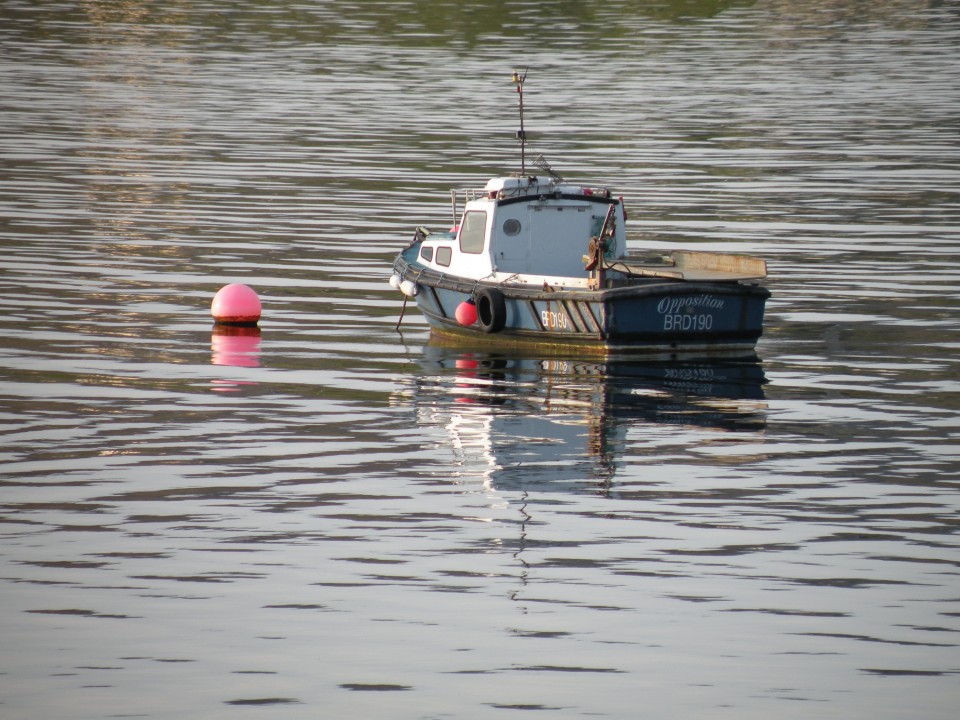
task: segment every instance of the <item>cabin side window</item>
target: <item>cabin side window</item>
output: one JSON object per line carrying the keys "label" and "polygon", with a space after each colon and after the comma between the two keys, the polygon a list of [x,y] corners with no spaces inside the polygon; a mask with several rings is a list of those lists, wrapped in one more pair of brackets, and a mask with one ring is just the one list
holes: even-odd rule
{"label": "cabin side window", "polygon": [[461,225],[459,242],[461,252],[477,254],[482,253],[484,246],[484,242],[487,216],[486,212],[480,211],[470,211],[464,215]]}
{"label": "cabin side window", "polygon": [[436,264],[446,267],[450,265],[452,257],[452,248],[448,246],[442,246],[437,248],[436,257]]}
{"label": "cabin side window", "polygon": [[429,246],[422,246],[420,256],[424,261],[428,262],[432,261],[434,253],[433,247]]}

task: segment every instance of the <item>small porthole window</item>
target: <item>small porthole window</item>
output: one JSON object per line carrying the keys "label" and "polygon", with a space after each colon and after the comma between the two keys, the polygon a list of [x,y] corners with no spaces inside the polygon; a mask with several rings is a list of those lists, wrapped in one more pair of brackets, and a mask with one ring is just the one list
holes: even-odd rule
{"label": "small porthole window", "polygon": [[420,255],[422,259],[428,262],[432,261],[434,253],[433,247],[429,246],[422,246]]}
{"label": "small porthole window", "polygon": [[521,230],[521,223],[517,220],[512,218],[506,220],[503,224],[503,232],[509,236],[515,236],[519,234]]}

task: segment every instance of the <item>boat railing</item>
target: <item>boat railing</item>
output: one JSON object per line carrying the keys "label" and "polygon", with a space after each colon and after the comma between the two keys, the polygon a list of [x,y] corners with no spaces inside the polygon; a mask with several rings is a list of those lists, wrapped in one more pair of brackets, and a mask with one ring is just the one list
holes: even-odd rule
{"label": "boat railing", "polygon": [[465,203],[485,196],[486,196],[487,192],[484,188],[456,188],[450,190],[452,198],[458,197],[462,197]]}
{"label": "boat railing", "polygon": [[470,188],[454,188],[450,190],[453,223],[455,227],[459,221],[458,206],[458,197],[463,196],[464,206],[468,202],[485,196],[488,192],[484,189]]}

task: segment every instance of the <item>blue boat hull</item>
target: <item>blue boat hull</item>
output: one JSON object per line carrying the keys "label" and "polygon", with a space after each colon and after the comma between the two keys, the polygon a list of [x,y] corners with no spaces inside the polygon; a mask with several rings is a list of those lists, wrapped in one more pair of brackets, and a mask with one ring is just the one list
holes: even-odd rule
{"label": "blue boat hull", "polygon": [[[679,356],[697,355],[735,357],[751,355],[762,332],[765,303],[770,294],[764,287],[736,282],[694,282],[648,278],[627,280],[598,290],[540,288],[480,282],[437,273],[400,254],[393,268],[402,279],[417,283],[416,303],[434,332],[450,339],[501,347],[510,344],[552,345],[600,353],[638,352]],[[465,327],[455,319],[458,305],[470,299],[492,294],[495,298],[493,322],[479,321]]]}

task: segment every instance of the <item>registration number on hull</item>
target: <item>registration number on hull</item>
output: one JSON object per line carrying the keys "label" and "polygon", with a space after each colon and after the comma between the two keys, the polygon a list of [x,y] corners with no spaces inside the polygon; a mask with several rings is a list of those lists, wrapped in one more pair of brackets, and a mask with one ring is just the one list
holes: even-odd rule
{"label": "registration number on hull", "polygon": [[551,330],[568,330],[570,326],[566,313],[547,310],[541,312],[541,321],[544,328]]}
{"label": "registration number on hull", "polygon": [[688,315],[684,314],[663,315],[663,331],[708,331],[712,329],[713,325],[713,316],[705,314]]}

